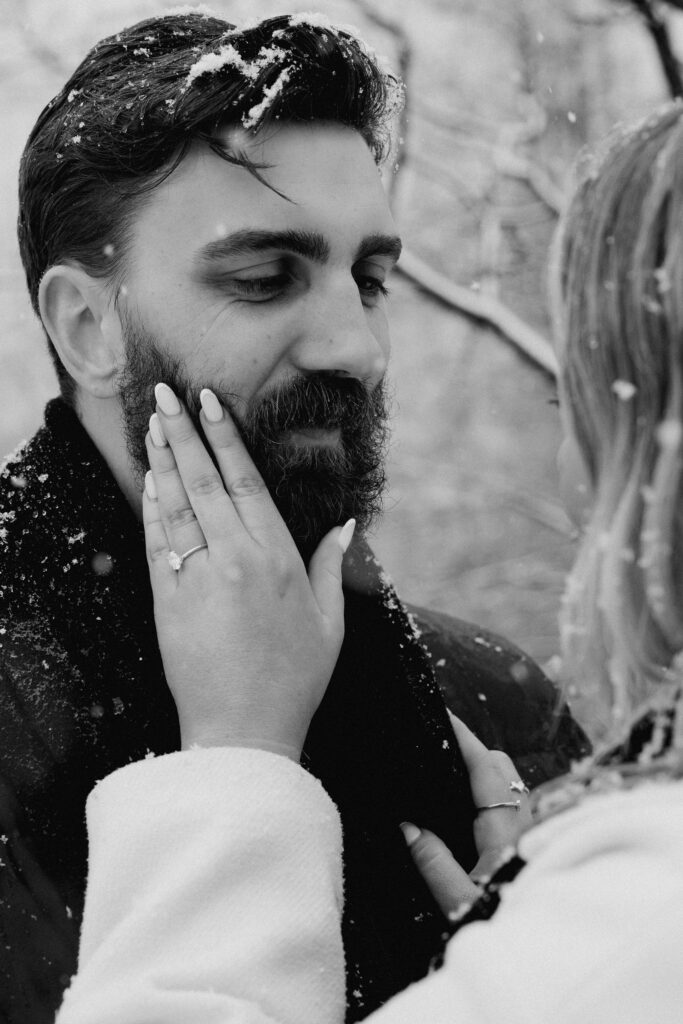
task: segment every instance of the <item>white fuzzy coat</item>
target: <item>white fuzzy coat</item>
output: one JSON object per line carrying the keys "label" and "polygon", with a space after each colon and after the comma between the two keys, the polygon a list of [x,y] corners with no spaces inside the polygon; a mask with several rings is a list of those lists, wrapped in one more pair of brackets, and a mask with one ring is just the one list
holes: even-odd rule
{"label": "white fuzzy coat", "polygon": [[[343,1024],[345,1008],[343,954],[340,933],[342,902],[341,835],[337,810],[314,778],[287,759],[261,751],[225,748],[183,752],[135,763],[113,773],[96,787],[88,801],[90,864],[78,973],[67,993],[56,1024]],[[683,1019],[683,782],[645,784],[627,792],[594,797],[535,828],[524,837],[520,851],[529,864],[507,889],[493,920],[469,925],[451,939],[443,968],[402,993],[368,1019],[373,1024],[679,1024]]]}

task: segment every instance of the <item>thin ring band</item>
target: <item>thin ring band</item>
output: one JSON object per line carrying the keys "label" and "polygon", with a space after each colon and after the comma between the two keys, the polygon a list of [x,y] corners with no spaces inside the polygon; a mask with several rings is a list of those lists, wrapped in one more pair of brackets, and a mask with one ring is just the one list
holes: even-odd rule
{"label": "thin ring band", "polygon": [[479,813],[488,810],[500,808],[511,808],[516,811],[520,811],[520,805],[521,801],[517,800],[518,801],[507,801],[494,803],[476,808],[477,813]]}
{"label": "thin ring band", "polygon": [[191,548],[181,555],[172,550],[168,553],[168,561],[171,569],[176,572],[179,572],[185,560],[195,553],[203,549],[208,549],[208,544],[205,542]]}

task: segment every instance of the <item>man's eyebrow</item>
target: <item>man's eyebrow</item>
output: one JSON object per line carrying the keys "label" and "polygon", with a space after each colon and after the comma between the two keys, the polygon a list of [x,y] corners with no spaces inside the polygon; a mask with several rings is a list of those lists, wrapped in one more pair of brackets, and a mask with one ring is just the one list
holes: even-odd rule
{"label": "man's eyebrow", "polygon": [[321,263],[326,262],[329,257],[329,245],[320,233],[292,230],[275,231],[271,230],[243,229],[232,233],[224,237],[213,240],[198,250],[193,261],[202,267],[237,256],[251,255],[270,250],[277,249],[290,251]]}
{"label": "man's eyebrow", "polygon": [[[193,262],[204,268],[212,264],[236,257],[255,254],[266,251],[276,249],[293,252],[323,264],[329,259],[330,245],[321,234],[314,232],[291,230],[278,231],[255,229],[243,229],[209,242],[198,251]],[[356,253],[355,261],[367,258],[374,255],[385,255],[397,262],[401,252],[402,244],[398,236],[379,234],[372,234],[363,239]]]}
{"label": "man's eyebrow", "polygon": [[401,239],[397,236],[378,234],[372,234],[363,239],[356,253],[356,262],[360,260],[373,256],[389,256],[395,263],[399,259],[402,249],[402,244]]}

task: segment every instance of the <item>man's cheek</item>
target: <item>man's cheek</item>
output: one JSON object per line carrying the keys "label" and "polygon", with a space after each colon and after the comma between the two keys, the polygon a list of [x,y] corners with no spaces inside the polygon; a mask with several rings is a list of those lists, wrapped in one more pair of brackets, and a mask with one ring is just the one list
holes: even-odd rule
{"label": "man's cheek", "polygon": [[381,308],[376,314],[380,322],[374,326],[373,333],[376,339],[378,351],[373,366],[373,379],[376,382],[382,379],[387,369],[391,353],[391,339],[386,310]]}

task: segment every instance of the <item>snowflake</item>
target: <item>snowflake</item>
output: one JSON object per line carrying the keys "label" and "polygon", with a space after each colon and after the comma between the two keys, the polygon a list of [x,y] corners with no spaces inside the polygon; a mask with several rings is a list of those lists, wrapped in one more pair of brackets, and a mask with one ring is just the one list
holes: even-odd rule
{"label": "snowflake", "polygon": [[242,118],[243,126],[248,129],[254,127],[263,116],[266,111],[272,104],[277,95],[281,92],[284,86],[289,80],[291,69],[287,68],[282,70],[272,86],[264,88],[264,94],[261,102],[253,106],[249,111],[247,115]]}
{"label": "snowflake", "polygon": [[612,385],[612,390],[621,401],[628,401],[633,398],[637,391],[636,386],[631,382],[623,380],[615,380]]}

